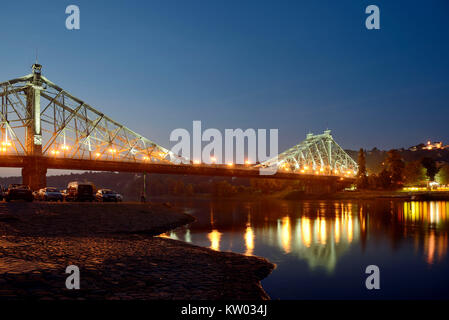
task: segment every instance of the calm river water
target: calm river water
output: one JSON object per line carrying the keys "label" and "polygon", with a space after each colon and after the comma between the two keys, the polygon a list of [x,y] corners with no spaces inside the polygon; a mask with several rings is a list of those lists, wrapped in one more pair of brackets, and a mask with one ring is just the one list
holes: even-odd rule
{"label": "calm river water", "polygon": [[[187,227],[179,229],[164,236],[217,250],[234,252],[265,257],[277,265],[272,274],[261,282],[272,299],[336,299],[357,298],[390,299],[419,298],[449,298],[449,257],[448,253],[449,211],[449,202],[410,202],[383,200],[375,201],[248,201],[214,200],[170,200],[175,204],[185,208],[185,212],[195,216],[198,220]],[[373,264],[380,268],[380,290],[367,290],[365,286],[365,267]]]}

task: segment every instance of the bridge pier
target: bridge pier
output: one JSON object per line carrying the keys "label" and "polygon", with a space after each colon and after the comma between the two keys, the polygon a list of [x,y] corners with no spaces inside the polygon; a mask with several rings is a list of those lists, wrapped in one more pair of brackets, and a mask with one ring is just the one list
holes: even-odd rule
{"label": "bridge pier", "polygon": [[22,183],[27,185],[34,191],[46,187],[46,178],[47,168],[42,160],[36,157],[42,157],[42,140],[40,110],[40,102],[42,87],[41,70],[42,66],[37,63],[33,65],[33,79],[30,86],[25,90],[26,94],[26,105],[27,113],[32,116],[26,127],[26,150],[30,158],[25,161],[22,170]]}
{"label": "bridge pier", "polygon": [[31,159],[26,161],[25,165],[22,169],[22,183],[27,185],[34,191],[46,187],[46,178],[47,168],[37,159]]}

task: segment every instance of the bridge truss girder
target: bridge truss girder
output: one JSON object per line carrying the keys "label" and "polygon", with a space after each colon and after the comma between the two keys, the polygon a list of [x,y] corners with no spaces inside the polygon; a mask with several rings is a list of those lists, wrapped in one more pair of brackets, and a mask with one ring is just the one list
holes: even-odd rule
{"label": "bridge truss girder", "polygon": [[279,169],[293,172],[308,173],[316,173],[332,175],[353,175],[358,171],[357,163],[336,143],[331,134],[330,130],[326,130],[323,134],[315,135],[309,133],[304,141],[280,154],[276,157],[260,164],[261,167],[275,167]]}
{"label": "bridge truss girder", "polygon": [[[0,83],[0,98],[1,102],[0,117],[0,153],[8,154],[42,156],[93,160],[98,159],[120,161],[143,162],[178,163],[181,159],[169,150],[140,135],[102,113],[80,99],[74,96],[46,78],[36,71],[34,65],[32,74],[16,79]],[[35,99],[41,99],[36,104]]]}

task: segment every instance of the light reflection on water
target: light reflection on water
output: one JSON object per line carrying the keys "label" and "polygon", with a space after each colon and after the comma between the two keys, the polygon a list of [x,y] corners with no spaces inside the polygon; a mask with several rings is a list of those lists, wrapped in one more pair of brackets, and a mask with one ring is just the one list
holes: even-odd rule
{"label": "light reflection on water", "polygon": [[[429,267],[438,264],[447,264],[448,238],[449,202],[440,201],[418,202],[373,201],[343,202],[324,201],[318,202],[264,201],[260,202],[191,200],[174,203],[188,209],[197,219],[193,224],[162,236],[181,240],[216,250],[229,251],[266,257],[277,264],[277,269],[264,282],[264,286],[270,295],[270,290],[265,283],[275,292],[281,291],[280,284],[270,280],[278,277],[289,287],[288,278],[300,279],[307,276],[322,275],[333,278],[344,275],[350,271],[341,271],[356,266],[361,268],[361,262],[375,256],[378,262],[371,260],[365,264],[375,263],[393,267],[399,263],[407,261],[407,268],[414,267],[422,273],[423,264]],[[290,296],[278,295],[282,298],[305,298],[293,288],[287,288]],[[300,276],[294,271],[301,271]]]}

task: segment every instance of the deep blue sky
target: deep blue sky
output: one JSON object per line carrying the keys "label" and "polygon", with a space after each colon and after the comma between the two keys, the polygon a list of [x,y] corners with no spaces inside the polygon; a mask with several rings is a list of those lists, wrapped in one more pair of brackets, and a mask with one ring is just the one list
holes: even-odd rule
{"label": "deep blue sky", "polygon": [[[336,140],[345,148],[380,148],[407,147],[431,138],[449,142],[449,1],[383,1],[379,0],[313,1],[186,0],[171,1],[34,1],[2,2],[0,10],[0,81],[28,74],[37,48],[44,75],[70,92],[141,134],[169,148],[169,133],[176,128],[191,128],[192,120],[202,120],[203,127],[226,128],[279,128],[280,151],[302,141],[307,131],[320,132],[328,127],[332,129]],[[68,31],[65,27],[65,7],[70,4],[78,4],[81,11],[81,31]],[[381,31],[368,31],[365,27],[365,7],[370,4],[379,5],[381,12]]]}

